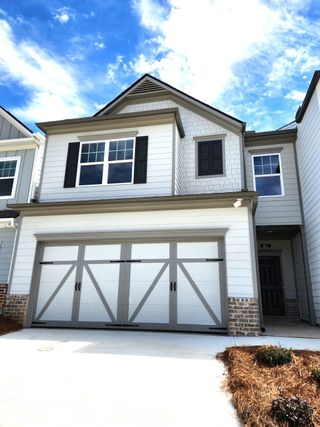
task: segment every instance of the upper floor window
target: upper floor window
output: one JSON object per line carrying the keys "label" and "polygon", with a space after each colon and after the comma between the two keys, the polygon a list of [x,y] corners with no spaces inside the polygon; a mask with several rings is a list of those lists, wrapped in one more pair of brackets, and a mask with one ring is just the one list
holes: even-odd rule
{"label": "upper floor window", "polygon": [[261,196],[282,196],[283,194],[282,171],[280,154],[263,154],[261,155],[256,155],[252,156],[253,166],[254,188],[259,194]]}
{"label": "upper floor window", "polygon": [[79,172],[78,185],[90,185],[109,184],[132,183],[133,177],[134,139],[121,139],[116,140],[88,143],[82,143],[81,148],[79,164]]}
{"label": "upper floor window", "polygon": [[197,146],[197,177],[206,177],[218,175],[223,175],[223,151],[222,140],[205,140],[203,141],[199,140],[196,142]]}
{"label": "upper floor window", "polygon": [[19,169],[20,161],[20,157],[14,157],[10,158],[0,158],[0,198],[14,198],[17,181]]}

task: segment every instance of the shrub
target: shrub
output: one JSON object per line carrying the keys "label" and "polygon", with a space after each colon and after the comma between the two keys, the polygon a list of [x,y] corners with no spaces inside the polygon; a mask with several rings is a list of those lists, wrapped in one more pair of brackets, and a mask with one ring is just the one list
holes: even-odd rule
{"label": "shrub", "polygon": [[295,396],[290,398],[285,397],[281,397],[275,400],[273,399],[271,412],[273,417],[279,422],[283,422],[290,427],[298,427],[307,426],[312,424],[313,409],[308,402],[303,400],[299,396]]}
{"label": "shrub", "polygon": [[311,372],[313,377],[317,382],[320,386],[320,368],[316,367],[314,368],[313,368]]}
{"label": "shrub", "polygon": [[279,346],[266,346],[264,347],[260,347],[257,352],[256,357],[259,362],[272,367],[292,362],[292,357],[291,350],[286,349]]}

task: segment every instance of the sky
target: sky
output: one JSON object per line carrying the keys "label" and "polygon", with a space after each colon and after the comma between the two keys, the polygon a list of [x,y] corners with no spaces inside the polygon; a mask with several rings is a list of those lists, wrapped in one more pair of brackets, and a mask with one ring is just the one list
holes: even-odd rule
{"label": "sky", "polygon": [[0,0],[0,104],[33,129],[36,122],[88,116],[92,115],[145,73],[149,73],[177,88],[247,123],[247,128],[259,131],[276,129],[293,120],[297,109],[301,103],[315,70],[320,68],[320,0],[52,0]]}

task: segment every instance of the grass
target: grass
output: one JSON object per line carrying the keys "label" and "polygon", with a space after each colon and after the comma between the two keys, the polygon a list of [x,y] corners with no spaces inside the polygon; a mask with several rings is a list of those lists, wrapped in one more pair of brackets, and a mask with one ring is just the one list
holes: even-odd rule
{"label": "grass", "polygon": [[21,329],[22,327],[16,323],[8,319],[7,319],[0,317],[0,335],[4,335],[10,332],[13,332]]}
{"label": "grass", "polygon": [[218,356],[226,364],[228,375],[226,381],[226,387],[232,394],[232,401],[244,426],[249,427],[262,427],[291,426],[285,423],[280,423],[272,417],[272,402],[280,397],[290,397],[298,396],[309,403],[313,409],[313,426],[320,426],[320,386],[312,375],[313,366],[320,366],[320,352],[300,350],[292,350],[292,362],[274,367],[267,366],[257,361],[257,354],[262,346],[252,347],[230,347]]}

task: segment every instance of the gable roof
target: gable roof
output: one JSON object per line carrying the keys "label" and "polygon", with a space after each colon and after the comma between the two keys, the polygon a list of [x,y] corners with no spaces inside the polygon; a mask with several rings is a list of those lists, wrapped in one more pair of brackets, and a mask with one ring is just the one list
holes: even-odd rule
{"label": "gable roof", "polygon": [[111,114],[118,105],[125,100],[125,98],[135,97],[147,94],[162,94],[169,92],[186,101],[190,102],[218,119],[228,122],[234,126],[241,128],[243,131],[245,128],[245,122],[236,118],[217,109],[183,92],[149,74],[145,74],[120,94],[113,100],[96,113],[93,116],[101,116],[107,114]]}
{"label": "gable roof", "polygon": [[297,110],[295,118],[297,123],[300,123],[302,120],[309,104],[315,89],[317,85],[320,78],[320,70],[316,70],[313,76],[309,86],[302,104]]}
{"label": "gable roof", "polygon": [[30,129],[23,123],[11,113],[7,110],[4,107],[0,106],[0,115],[2,116],[8,121],[16,128],[27,137],[31,137],[33,133],[31,129]]}

